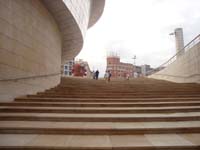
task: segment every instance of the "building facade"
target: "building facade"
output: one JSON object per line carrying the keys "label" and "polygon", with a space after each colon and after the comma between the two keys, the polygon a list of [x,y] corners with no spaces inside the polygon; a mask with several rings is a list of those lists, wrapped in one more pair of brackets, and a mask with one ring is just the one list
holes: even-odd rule
{"label": "building facade", "polygon": [[63,76],[72,76],[73,74],[73,72],[72,72],[74,64],[75,64],[74,59],[64,64],[63,68],[62,66],[63,72]]}
{"label": "building facade", "polygon": [[151,72],[151,71],[154,69],[150,67],[152,66],[146,64],[144,65],[142,65],[141,68],[141,72],[142,76],[148,76]]}
{"label": "building facade", "polygon": [[142,70],[141,66],[135,66],[135,68],[134,69],[137,74],[138,77],[142,76]]}
{"label": "building facade", "polygon": [[106,70],[111,72],[112,76],[112,77],[116,78],[120,78],[124,77],[123,78],[127,77],[128,74],[131,78],[132,77],[134,72],[134,68],[133,64],[120,62],[120,57],[116,56],[110,56],[108,57],[107,58],[107,65]]}
{"label": "building facade", "polygon": [[64,64],[75,57],[79,53],[82,48],[85,35],[88,28],[95,24],[101,15],[102,14],[105,2],[104,0],[1,0],[0,3],[0,75],[0,98],[6,101],[12,100],[15,97],[38,92],[55,86],[60,83],[61,71],[61,64]]}

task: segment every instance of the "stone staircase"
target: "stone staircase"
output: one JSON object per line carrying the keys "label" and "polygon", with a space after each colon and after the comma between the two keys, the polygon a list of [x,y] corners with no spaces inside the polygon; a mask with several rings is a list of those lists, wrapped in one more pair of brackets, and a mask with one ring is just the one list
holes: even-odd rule
{"label": "stone staircase", "polygon": [[109,83],[103,80],[94,80],[74,78],[62,78],[61,84],[54,88],[41,92],[36,95],[28,95],[25,97],[16,98],[13,102],[0,102],[0,149],[20,149],[27,150],[38,149],[45,150],[50,149],[57,150],[61,150],[65,149],[70,150],[200,150],[200,85],[196,84],[178,84],[159,80],[147,79],[143,78],[130,80],[114,80]]}

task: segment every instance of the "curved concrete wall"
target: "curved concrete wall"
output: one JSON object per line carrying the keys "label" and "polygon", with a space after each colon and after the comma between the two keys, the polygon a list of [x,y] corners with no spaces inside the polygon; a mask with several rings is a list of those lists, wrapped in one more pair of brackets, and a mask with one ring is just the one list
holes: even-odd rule
{"label": "curved concrete wall", "polygon": [[83,47],[84,39],[87,29],[91,26],[98,20],[102,13],[104,8],[105,0],[100,0],[102,2],[100,3],[99,4],[99,0],[43,0],[42,1],[54,17],[61,31],[62,35],[63,42],[62,53],[62,64],[63,64],[68,61],[73,59],[80,51]]}
{"label": "curved concrete wall", "polygon": [[[32,76],[38,76],[48,74],[54,74],[60,72],[61,57],[62,43],[61,35],[58,27],[54,19],[42,3],[38,0],[1,0],[0,3],[0,80],[20,78]],[[60,82],[60,75],[55,76],[44,77],[46,78],[41,77],[36,79],[26,79],[15,82],[11,81],[0,81],[0,88],[1,100],[11,99],[16,96],[29,93],[33,93],[40,90],[54,86]]]}
{"label": "curved concrete wall", "polygon": [[105,0],[92,0],[91,4],[90,13],[91,11],[90,15],[88,27],[90,27],[94,25],[101,16],[103,12],[104,8],[103,10],[105,4]]}
{"label": "curved concrete wall", "polygon": [[[104,4],[104,0],[103,1],[102,5],[97,6],[95,0],[27,0],[0,0],[0,101],[7,101],[13,99],[14,97],[28,94],[32,94],[57,85],[60,81],[60,71],[61,63],[71,59],[79,53],[83,45],[84,37],[91,18],[93,24],[98,20],[103,10]],[[94,8],[102,9],[101,12],[96,15],[90,15],[96,13]],[[19,78],[19,80],[9,80]],[[33,78],[26,78],[28,77],[35,77]]]}
{"label": "curved concrete wall", "polygon": [[164,69],[150,76],[150,78],[161,79],[175,82],[182,83],[191,83],[193,82],[200,83],[200,43],[197,44],[187,51],[182,55],[178,57],[178,59]]}

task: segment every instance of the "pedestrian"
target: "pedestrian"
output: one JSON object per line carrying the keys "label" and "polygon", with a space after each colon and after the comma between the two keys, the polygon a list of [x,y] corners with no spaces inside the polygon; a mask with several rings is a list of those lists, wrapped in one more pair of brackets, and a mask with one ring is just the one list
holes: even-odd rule
{"label": "pedestrian", "polygon": [[95,79],[96,75],[95,71],[92,71],[92,75],[93,79]]}
{"label": "pedestrian", "polygon": [[98,80],[99,72],[100,71],[96,70],[95,75],[95,79]]}
{"label": "pedestrian", "polygon": [[134,78],[138,78],[138,73],[136,72],[134,72]]}
{"label": "pedestrian", "polygon": [[107,82],[108,79],[108,75],[109,77],[108,72],[109,71],[106,71],[104,77]]}
{"label": "pedestrian", "polygon": [[108,82],[110,82],[111,78],[112,75],[110,71],[108,71]]}
{"label": "pedestrian", "polygon": [[130,76],[130,75],[127,73],[126,78],[128,81]]}

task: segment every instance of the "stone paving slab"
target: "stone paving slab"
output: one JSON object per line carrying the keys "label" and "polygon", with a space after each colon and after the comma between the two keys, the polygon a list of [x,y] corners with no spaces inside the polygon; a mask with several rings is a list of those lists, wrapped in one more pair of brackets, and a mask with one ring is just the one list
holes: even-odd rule
{"label": "stone paving slab", "polygon": [[141,147],[148,146],[152,147],[161,146],[199,146],[200,144],[198,142],[200,138],[200,134],[154,134],[134,135],[119,135],[121,136],[114,135],[110,136],[106,135],[90,136],[92,135],[40,135],[34,134],[30,135],[24,134],[0,134],[0,146],[44,146],[77,147]]}

